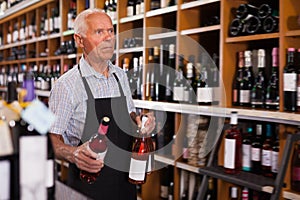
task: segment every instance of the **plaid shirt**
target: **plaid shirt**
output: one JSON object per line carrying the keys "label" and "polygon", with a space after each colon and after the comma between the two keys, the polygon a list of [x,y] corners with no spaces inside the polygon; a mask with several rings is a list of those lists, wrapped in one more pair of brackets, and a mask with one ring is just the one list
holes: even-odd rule
{"label": "plaid shirt", "polygon": [[[81,76],[78,69],[78,66],[76,65],[57,80],[50,93],[49,106],[50,110],[56,115],[56,119],[50,130],[51,133],[62,135],[66,144],[77,146],[83,133],[86,115],[87,106],[86,104],[87,96]],[[79,61],[82,76],[86,78],[94,98],[103,98],[116,97],[120,96],[119,88],[116,80],[112,74],[115,72],[123,89],[126,99],[129,113],[135,112],[135,109],[131,94],[127,77],[122,69],[113,65],[109,60],[109,74],[108,78],[97,72],[87,63],[83,57]]]}

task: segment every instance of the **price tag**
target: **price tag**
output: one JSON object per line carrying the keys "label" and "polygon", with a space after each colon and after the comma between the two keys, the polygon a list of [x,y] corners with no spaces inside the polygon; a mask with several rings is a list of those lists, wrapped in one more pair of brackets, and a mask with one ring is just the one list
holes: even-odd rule
{"label": "price tag", "polygon": [[8,125],[5,121],[0,120],[0,156],[9,155],[13,153],[13,147],[12,140]]}
{"label": "price tag", "polygon": [[41,134],[46,134],[55,120],[55,115],[49,110],[45,104],[40,101],[40,100],[37,99],[33,101],[32,102],[23,112],[22,110],[21,116],[26,122],[30,124]]}

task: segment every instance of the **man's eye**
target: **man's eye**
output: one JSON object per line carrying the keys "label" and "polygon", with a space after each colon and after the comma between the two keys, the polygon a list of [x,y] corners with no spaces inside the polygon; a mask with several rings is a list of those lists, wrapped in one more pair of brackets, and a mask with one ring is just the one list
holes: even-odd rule
{"label": "man's eye", "polygon": [[101,30],[96,31],[97,34],[102,34],[104,32]]}

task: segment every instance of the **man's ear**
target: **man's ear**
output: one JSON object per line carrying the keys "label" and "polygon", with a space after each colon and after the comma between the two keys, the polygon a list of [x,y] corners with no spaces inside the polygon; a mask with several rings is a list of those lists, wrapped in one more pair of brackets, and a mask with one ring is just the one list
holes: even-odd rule
{"label": "man's ear", "polygon": [[84,48],[82,36],[81,36],[78,34],[74,34],[74,36],[73,36],[76,43],[78,47]]}

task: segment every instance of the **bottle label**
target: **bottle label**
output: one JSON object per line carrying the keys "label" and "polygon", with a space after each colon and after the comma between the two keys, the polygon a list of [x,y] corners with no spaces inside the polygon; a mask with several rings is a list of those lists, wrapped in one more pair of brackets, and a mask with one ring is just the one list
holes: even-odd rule
{"label": "bottle label", "polygon": [[250,90],[240,90],[240,103],[250,103]]}
{"label": "bottle label", "polygon": [[293,168],[292,166],[292,180],[295,181],[300,181],[300,167],[298,167],[294,166]]}
{"label": "bottle label", "polygon": [[[298,85],[297,90],[297,106],[300,107],[300,85]],[[300,74],[298,77],[300,83]]]}
{"label": "bottle label", "polygon": [[133,158],[131,158],[130,165],[129,174],[129,178],[133,180],[139,181],[143,181],[145,178],[145,174],[146,170],[147,162],[146,160],[137,160]]}
{"label": "bottle label", "polygon": [[272,152],[271,156],[272,154],[271,162],[272,160],[271,170],[273,173],[277,173],[278,171],[278,157],[279,153],[275,151],[272,151]]}
{"label": "bottle label", "polygon": [[238,99],[238,91],[239,90],[235,89],[233,91],[233,97],[232,98],[234,103],[237,103],[238,101],[237,97]]}
{"label": "bottle label", "polygon": [[244,171],[250,171],[251,167],[251,145],[247,144],[243,144],[242,147],[243,152],[242,167]]}
{"label": "bottle label", "polygon": [[168,198],[168,186],[162,185],[160,187],[160,197],[163,198]]}
{"label": "bottle label", "polygon": [[[102,152],[98,153],[97,152],[96,160],[101,160],[99,159],[104,160],[105,157],[107,152],[107,147],[106,150]],[[93,154],[95,154],[95,152],[90,149],[89,145],[87,145],[87,150],[91,152]]]}
{"label": "bottle label", "polygon": [[225,138],[225,148],[224,163],[224,167],[230,169],[235,169],[235,158],[236,144],[236,140],[234,139],[229,139]]}
{"label": "bottle label", "polygon": [[262,165],[265,166],[271,166],[271,151],[269,150],[264,150],[263,148],[262,153]]}
{"label": "bottle label", "polygon": [[54,186],[54,160],[50,159],[47,160],[46,173],[46,187],[49,188],[53,186]]}
{"label": "bottle label", "polygon": [[207,87],[209,88],[197,88],[197,102],[212,102],[212,88],[211,88]]}
{"label": "bottle label", "polygon": [[176,101],[183,101],[184,99],[184,87],[174,87],[173,90],[174,90],[173,99]]}
{"label": "bottle label", "polygon": [[133,9],[134,11],[133,6],[128,6],[127,9],[127,16],[133,16],[134,12],[133,13]]}
{"label": "bottle label", "polygon": [[296,73],[284,73],[284,89],[282,90],[286,91],[295,92],[296,90],[297,77]]}
{"label": "bottle label", "polygon": [[251,160],[254,161],[259,161],[261,160],[260,156],[261,157],[260,155],[261,153],[261,149],[259,148],[251,148]]}

